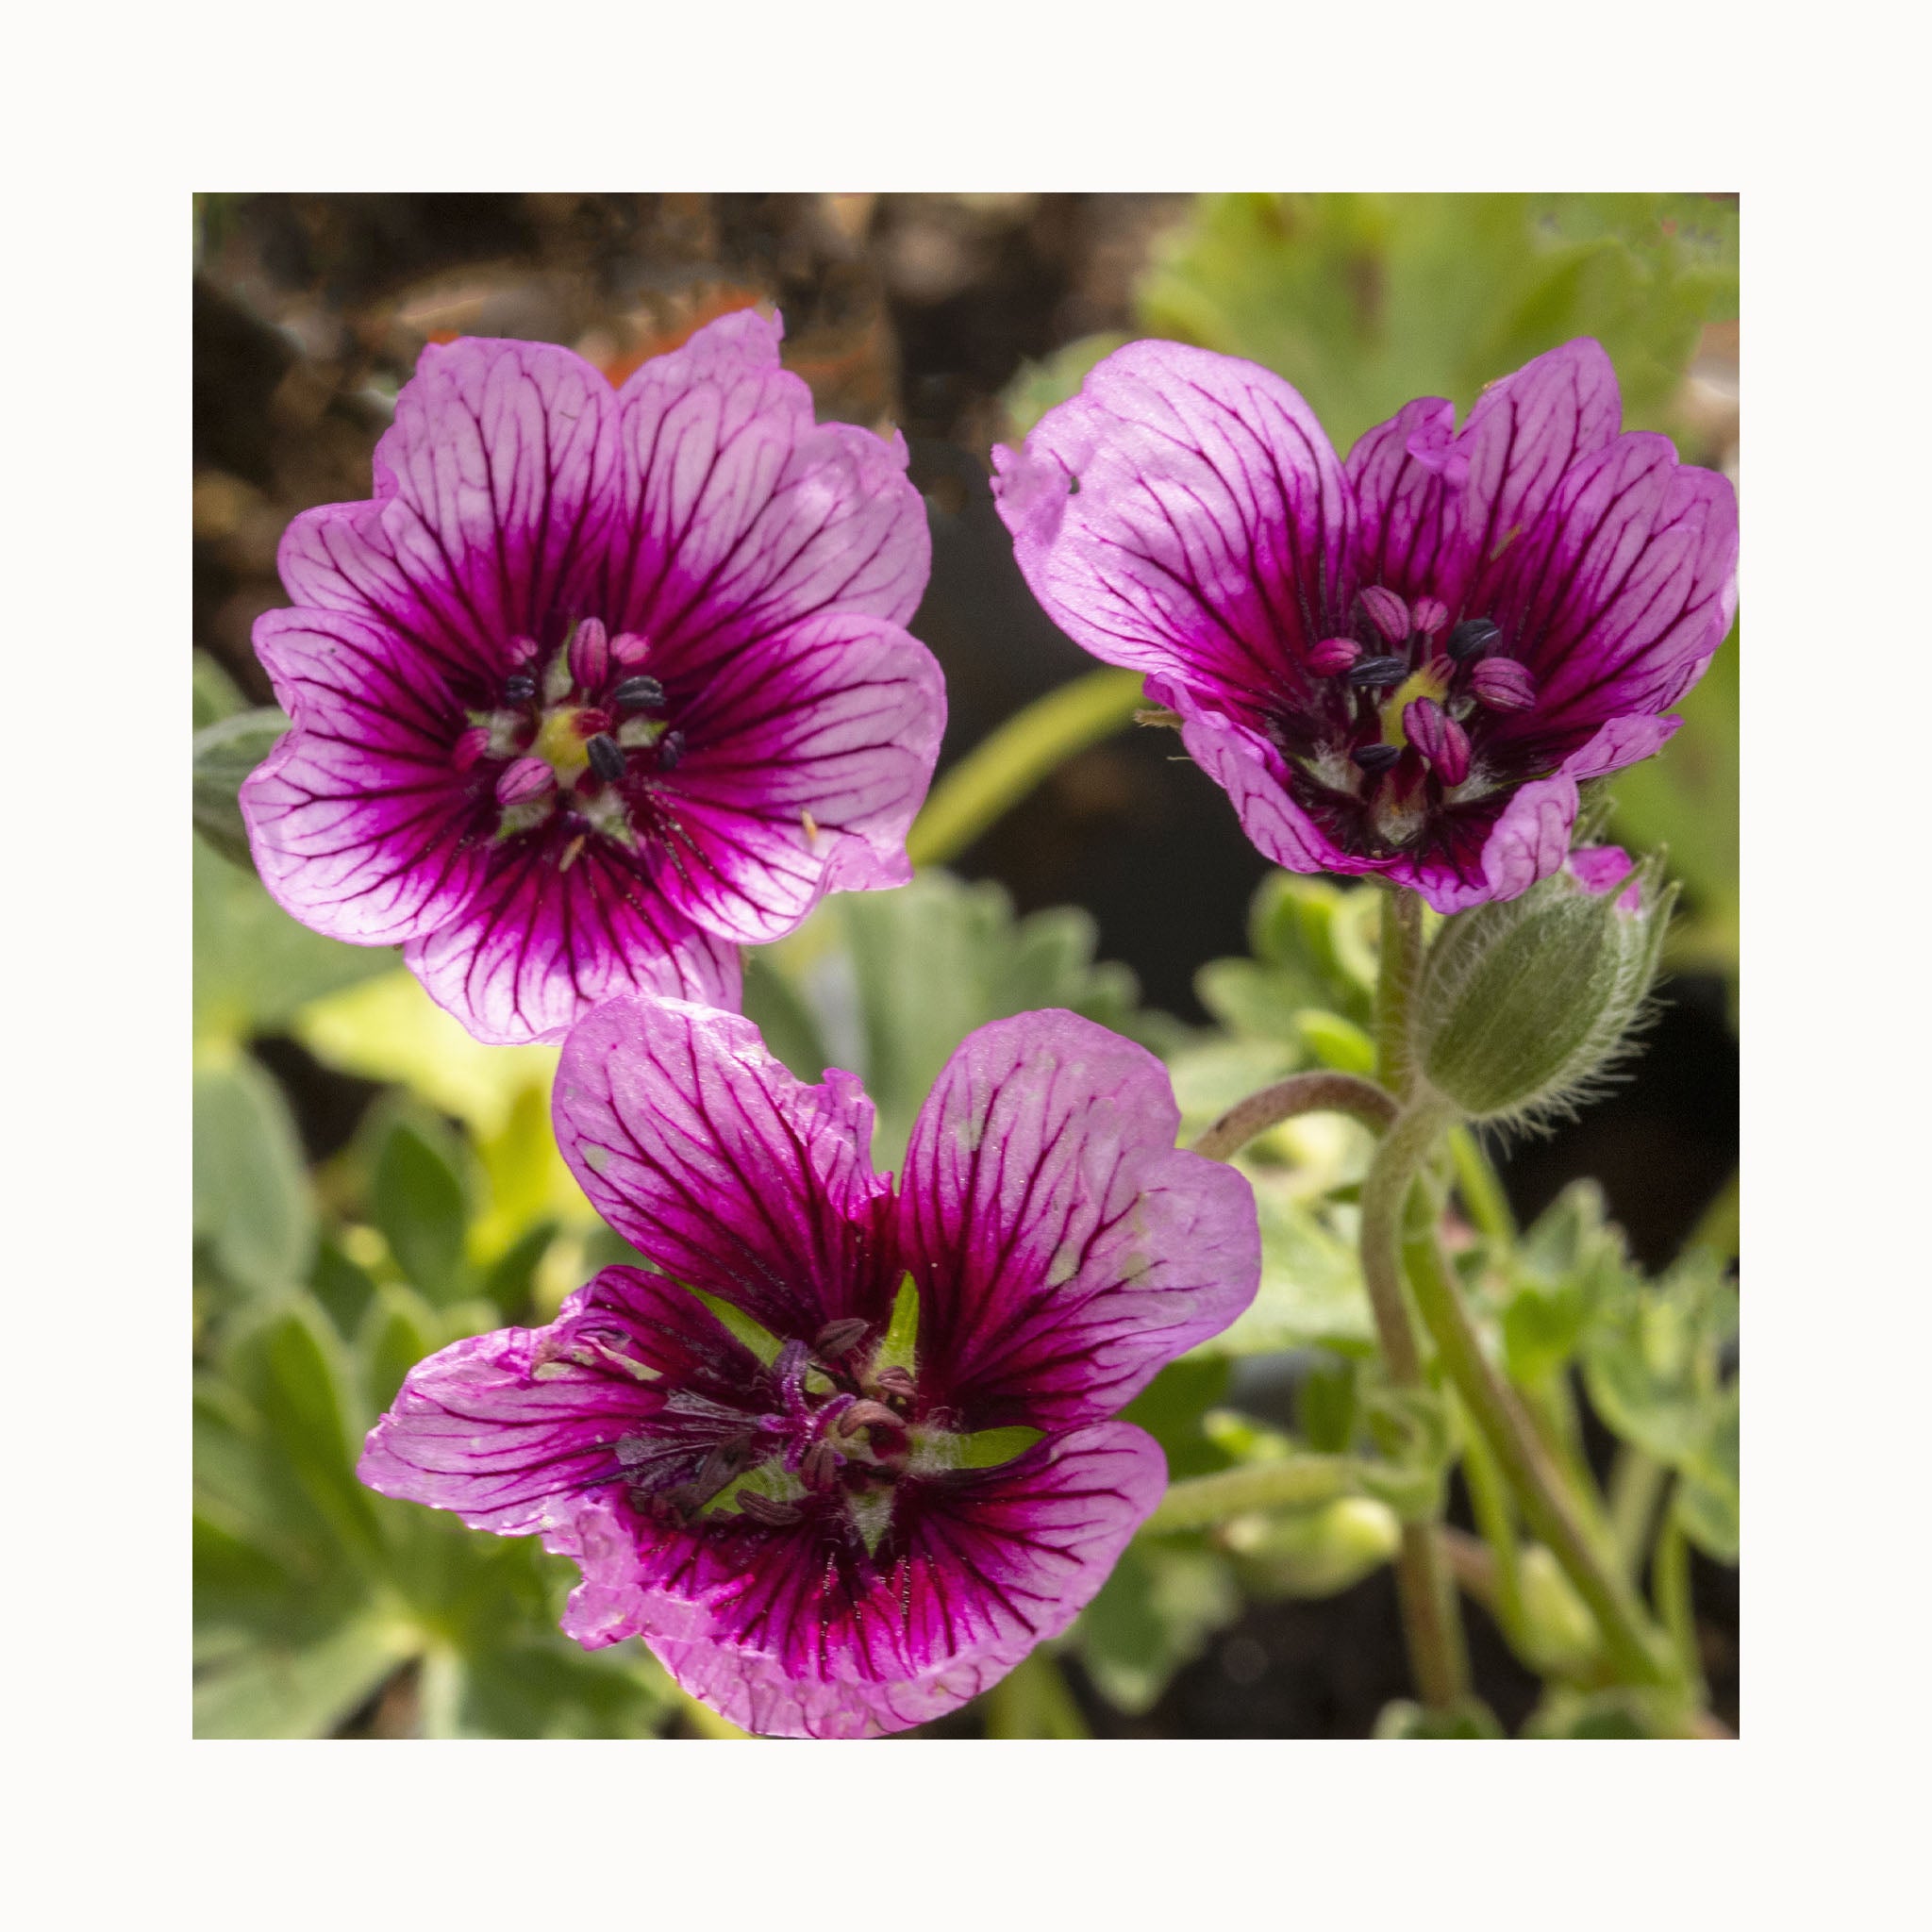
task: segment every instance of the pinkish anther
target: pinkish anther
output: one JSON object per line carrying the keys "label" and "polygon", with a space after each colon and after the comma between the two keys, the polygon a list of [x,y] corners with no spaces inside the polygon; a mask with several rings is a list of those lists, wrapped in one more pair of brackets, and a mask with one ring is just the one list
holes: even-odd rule
{"label": "pinkish anther", "polygon": [[878,1371],[873,1379],[874,1385],[886,1397],[911,1400],[916,1393],[916,1384],[910,1372],[903,1366],[891,1365]]}
{"label": "pinkish anther", "polygon": [[832,1321],[820,1329],[814,1339],[813,1349],[822,1356],[836,1358],[846,1355],[864,1339],[870,1324],[864,1318],[853,1317]]}
{"label": "pinkish anther", "polygon": [[750,1520],[762,1525],[775,1527],[792,1525],[800,1520],[800,1512],[792,1506],[750,1491],[741,1491],[736,1500],[740,1511]]}
{"label": "pinkish anther", "polygon": [[568,656],[572,676],[579,688],[587,691],[599,691],[608,675],[610,655],[608,631],[603,623],[593,616],[582,618],[575,627],[569,643]]}
{"label": "pinkish anther", "polygon": [[651,645],[649,639],[642,634],[634,632],[621,632],[609,639],[608,647],[612,658],[620,665],[632,666],[641,663],[650,655]]}
{"label": "pinkish anther", "polygon": [[1435,700],[1424,697],[1411,701],[1403,711],[1404,734],[1429,763],[1445,787],[1458,784],[1467,776],[1470,759],[1470,742],[1460,725],[1448,716]]}
{"label": "pinkish anther", "polygon": [[1361,655],[1361,646],[1353,640],[1337,637],[1322,640],[1309,650],[1307,659],[1309,669],[1318,675],[1328,676],[1346,671]]}
{"label": "pinkish anther", "polygon": [[1492,710],[1517,711],[1528,708],[1536,702],[1537,684],[1533,675],[1518,660],[1491,656],[1477,662],[1471,675],[1471,683],[1476,696]]}
{"label": "pinkish anther", "polygon": [[1359,600],[1363,609],[1378,632],[1391,643],[1404,642],[1410,633],[1410,615],[1407,606],[1399,595],[1384,587],[1374,586],[1359,591]]}
{"label": "pinkish anther", "polygon": [[466,772],[473,768],[489,744],[491,737],[489,729],[483,726],[471,726],[458,737],[452,749],[452,761],[454,769],[458,773]]}
{"label": "pinkish anther", "polygon": [[799,1474],[808,1489],[816,1491],[827,1491],[836,1480],[841,1459],[837,1452],[828,1441],[821,1440],[814,1442],[805,1453],[800,1464]]}
{"label": "pinkish anther", "polygon": [[868,1400],[862,1400],[855,1403],[839,1416],[835,1426],[841,1436],[852,1437],[863,1428],[882,1425],[896,1429],[904,1427],[902,1419],[882,1404]]}
{"label": "pinkish anther", "polygon": [[1410,620],[1415,629],[1426,637],[1433,637],[1447,625],[1449,618],[1448,607],[1441,600],[1431,596],[1423,596],[1414,600],[1410,607]]}
{"label": "pinkish anther", "polygon": [[495,790],[496,801],[507,808],[541,797],[553,789],[557,782],[555,770],[546,760],[531,756],[513,760],[499,775]]}

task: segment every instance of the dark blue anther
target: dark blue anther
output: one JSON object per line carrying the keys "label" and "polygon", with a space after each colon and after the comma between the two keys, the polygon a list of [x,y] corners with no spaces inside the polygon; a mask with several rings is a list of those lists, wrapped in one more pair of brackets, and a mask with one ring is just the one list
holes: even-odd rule
{"label": "dark blue anther", "polygon": [[1446,641],[1446,650],[1452,659],[1460,662],[1490,649],[1501,639],[1501,626],[1488,617],[1464,620],[1453,627]]}
{"label": "dark blue anther", "polygon": [[610,692],[611,701],[620,711],[632,711],[658,708],[664,703],[664,690],[659,680],[650,675],[639,675],[624,679]]}
{"label": "dark blue anther", "polygon": [[507,701],[515,704],[526,702],[535,696],[537,690],[536,679],[526,673],[516,673],[507,678],[504,689]]}
{"label": "dark blue anther", "polygon": [[586,747],[591,766],[597,775],[607,782],[615,783],[624,777],[626,768],[624,753],[614,740],[606,734],[598,733],[588,740]]}
{"label": "dark blue anther", "polygon": [[1378,774],[1393,768],[1400,760],[1402,753],[1399,747],[1383,742],[1366,743],[1354,749],[1350,755],[1354,762],[1366,773]]}
{"label": "dark blue anther", "polygon": [[1361,658],[1344,673],[1344,683],[1355,688],[1385,687],[1400,683],[1409,675],[1410,665],[1406,658],[1394,656],[1378,656]]}

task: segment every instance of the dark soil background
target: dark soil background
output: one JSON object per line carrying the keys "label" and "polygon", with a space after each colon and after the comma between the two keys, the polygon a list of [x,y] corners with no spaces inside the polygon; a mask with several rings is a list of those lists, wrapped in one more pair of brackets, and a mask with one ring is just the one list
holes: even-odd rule
{"label": "dark soil background", "polygon": [[[194,636],[258,703],[271,695],[248,643],[254,617],[285,600],[273,566],[280,530],[301,508],[370,494],[370,451],[425,341],[458,333],[564,341],[620,376],[716,315],[757,300],[784,313],[787,364],[811,384],[821,415],[905,431],[935,538],[931,587],[910,626],[943,664],[951,707],[941,771],[1024,703],[1092,663],[1044,617],[1024,586],[988,491],[988,445],[1007,433],[999,395],[1023,364],[1096,329],[1131,329],[1133,282],[1160,229],[1186,215],[1180,195],[214,195],[202,198],[193,296]],[[1104,955],[1132,966],[1150,1004],[1202,1021],[1191,978],[1205,959],[1243,950],[1247,901],[1265,870],[1223,795],[1160,732],[1133,732],[1081,754],[963,855],[959,871],[1002,881],[1022,909],[1075,902],[1098,921]],[[1739,1064],[1720,981],[1687,977],[1664,989],[1668,1006],[1627,1081],[1569,1127],[1505,1151],[1505,1178],[1518,1213],[1531,1217],[1573,1176],[1594,1174],[1646,1266],[1666,1264],[1736,1167]],[[1388,1570],[1324,1602],[1259,1605],[1174,1681],[1147,1718],[1125,1721],[1067,1672],[1100,1736],[1365,1736],[1383,1704],[1407,1690],[1391,1574]],[[318,1157],[345,1141],[373,1090],[324,1071],[289,1041],[263,1043]],[[1694,1585],[1715,1713],[1737,1724],[1738,1575],[1697,1559]],[[1512,1729],[1527,1714],[1538,1688],[1473,1604],[1469,1632],[1478,1689]]]}

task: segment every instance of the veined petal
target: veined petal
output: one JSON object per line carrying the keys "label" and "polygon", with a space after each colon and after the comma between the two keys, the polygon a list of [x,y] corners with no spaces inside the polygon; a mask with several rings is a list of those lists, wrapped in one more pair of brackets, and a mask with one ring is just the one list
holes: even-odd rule
{"label": "veined petal", "polygon": [[662,832],[652,847],[658,890],[690,918],[721,938],[763,944],[791,931],[826,891],[902,885],[912,875],[905,849],[906,834],[928,789],[945,722],[944,682],[926,647],[892,624],[847,612],[832,612],[757,641],[720,661],[680,719],[687,748],[675,773],[659,784]]}
{"label": "veined petal", "polygon": [[1487,561],[1540,519],[1568,472],[1582,458],[1609,445],[1621,427],[1621,400],[1613,368],[1599,342],[1578,338],[1534,359],[1484,390],[1461,432],[1453,434],[1453,408],[1438,398],[1419,399],[1362,438],[1348,458],[1347,472],[1357,496],[1361,578],[1408,595],[1428,593],[1444,602],[1453,615],[1463,610]]}
{"label": "veined petal", "polygon": [[675,1285],[629,1268],[610,1268],[567,1298],[555,1324],[542,1330],[509,1329],[457,1341],[410,1370],[389,1412],[371,1429],[358,1473],[360,1480],[382,1493],[451,1510],[473,1527],[503,1534],[544,1533],[552,1548],[576,1549],[573,1525],[589,1497],[617,1478],[624,1467],[616,1444],[649,1425],[664,1407],[666,1388],[724,1395],[756,1367],[748,1354],[696,1298]]}
{"label": "veined petal", "polygon": [[634,1539],[614,1505],[583,1538],[584,1585],[573,1597],[564,1627],[589,1645],[641,1634],[683,1687],[741,1727],[777,1736],[867,1737],[908,1728],[956,1708],[1003,1675],[1039,1642],[1060,1632],[1098,1591],[1132,1534],[1160,1499],[1165,1461],[1153,1440],[1128,1424],[1107,1423],[1047,1438],[1007,1465],[900,1485],[891,1527],[874,1560],[836,1535],[823,1516],[728,1539]]}
{"label": "veined petal", "polygon": [[408,941],[404,958],[432,996],[486,1044],[558,1041],[583,1014],[601,1001],[640,991],[675,993],[735,1007],[739,1001],[741,968],[736,947],[698,928],[661,898],[634,858],[600,837],[591,837],[566,868],[553,840],[526,838],[475,848],[489,855],[486,870],[459,908],[433,930]]}
{"label": "veined petal", "polygon": [[908,457],[902,437],[888,441],[848,425],[816,425],[807,384],[779,367],[780,324],[746,309],[710,323],[679,350],[643,364],[620,396],[625,520],[611,545],[608,598],[617,627],[648,635],[672,671],[693,675],[730,645],[831,609],[903,624],[917,607],[930,571],[930,541],[923,502],[904,474]]}
{"label": "veined petal", "polygon": [[1383,869],[1377,861],[1343,851],[1295,801],[1287,790],[1285,759],[1264,733],[1209,704],[1201,704],[1186,687],[1174,680],[1149,680],[1148,699],[1170,707],[1182,717],[1181,739],[1191,758],[1229,795],[1244,833],[1257,849],[1275,863],[1297,873],[1366,874]]}
{"label": "veined petal", "polygon": [[1393,883],[1412,886],[1435,910],[1446,915],[1486,903],[1514,898],[1562,867],[1580,802],[1574,778],[1561,772],[1520,786],[1483,833],[1478,820],[1468,828],[1482,838],[1476,863],[1458,866],[1441,849],[1421,859],[1401,858],[1386,868]]}
{"label": "veined petal", "polygon": [[1325,635],[1322,611],[1340,591],[1353,516],[1350,496],[1329,442],[1302,398],[1283,379],[1252,363],[1167,342],[1139,341],[1117,351],[1091,371],[1079,394],[1046,413],[1020,453],[995,449],[995,492],[1024,576],[1050,615],[1082,646],[1106,661],[1165,675],[1251,708],[1300,688],[1304,655]]}
{"label": "veined petal", "polygon": [[276,698],[297,728],[360,747],[423,762],[447,762],[455,739],[465,724],[463,708],[434,663],[378,623],[351,612],[280,608],[263,613],[254,625],[254,650],[270,676]]}
{"label": "veined petal", "polygon": [[1253,1298],[1259,1277],[1257,1214],[1248,1183],[1230,1167],[1174,1148],[1179,1117],[1166,1071],[1147,1050],[1070,1012],[1030,1012],[977,1029],[952,1056],[912,1129],[897,1206],[899,1254],[920,1290],[919,1385],[977,1429],[1020,1423],[1053,1429],[1109,1415],[1138,1392],[1167,1361],[1228,1324]]}
{"label": "veined petal", "polygon": [[776,1335],[808,1340],[830,1320],[857,1315],[884,1322],[896,1284],[882,1264],[875,1208],[890,1184],[872,1170],[868,1152],[875,1113],[856,1079],[834,1069],[820,1086],[806,1086],[768,1053],[749,1020],[677,1001],[634,998],[607,1003],[579,1024],[567,1041],[554,1089],[553,1111],[559,1148],[595,1208],[634,1246],[671,1275],[729,1301]]}
{"label": "veined petal", "polygon": [[307,511],[289,525],[278,558],[284,583],[298,605],[373,614],[467,685],[488,685],[508,666],[511,638],[531,633],[547,615],[583,599],[594,583],[614,503],[616,399],[600,372],[566,349],[546,343],[465,339],[425,348],[415,375],[398,395],[396,420],[375,447],[374,501]]}
{"label": "veined petal", "polygon": [[1482,593],[1512,625],[1517,653],[1539,679],[1538,704],[1498,737],[1592,725],[1611,717],[1660,709],[1682,694],[1721,642],[1735,610],[1737,536],[1735,495],[1725,478],[1680,463],[1667,438],[1632,432],[1573,469],[1534,528],[1485,578]]}
{"label": "veined petal", "polygon": [[286,734],[240,788],[240,804],[258,872],[272,897],[295,918],[330,937],[363,945],[400,943],[438,925],[469,902],[483,870],[480,850],[470,836],[476,808],[476,787],[441,756],[369,747],[299,727]]}

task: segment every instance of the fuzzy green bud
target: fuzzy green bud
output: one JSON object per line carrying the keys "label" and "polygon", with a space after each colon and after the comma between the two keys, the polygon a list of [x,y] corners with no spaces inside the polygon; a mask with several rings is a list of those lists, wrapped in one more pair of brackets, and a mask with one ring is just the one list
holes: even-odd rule
{"label": "fuzzy green bud", "polygon": [[1572,1108],[1619,1055],[1650,991],[1676,889],[1658,889],[1658,864],[1651,859],[1634,870],[1615,847],[1574,852],[1562,871],[1513,900],[1487,905],[1447,922],[1424,963],[1410,1012],[1415,1063],[1426,1084],[1470,1120],[1516,1121]]}

